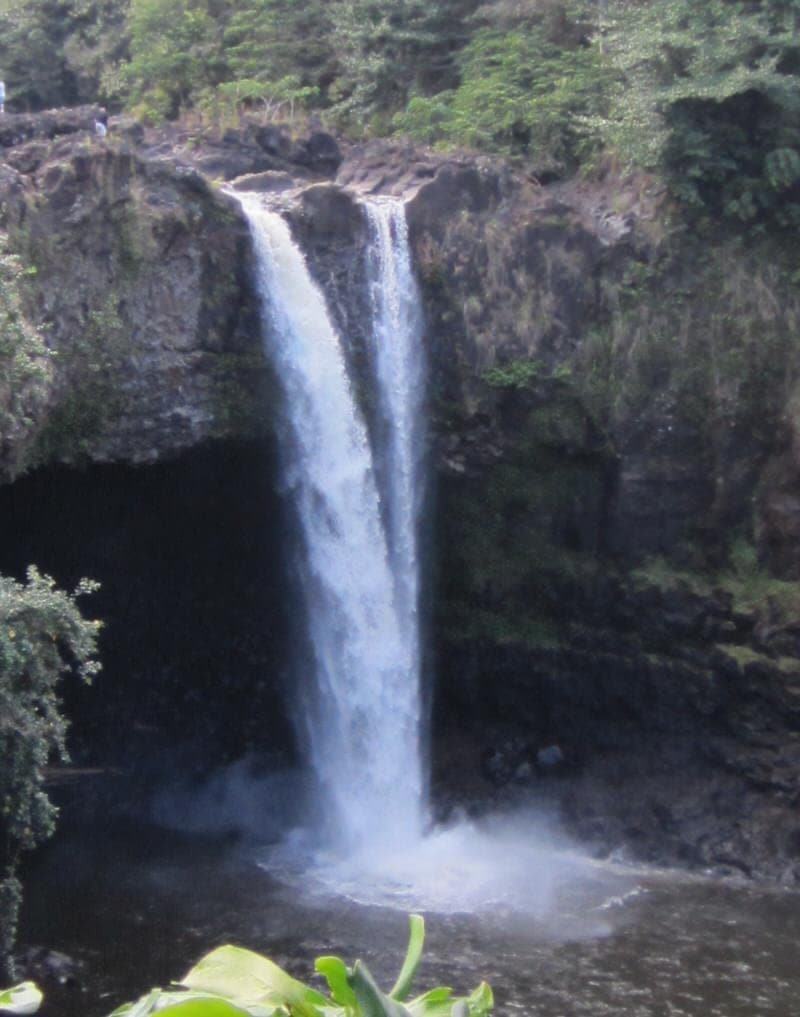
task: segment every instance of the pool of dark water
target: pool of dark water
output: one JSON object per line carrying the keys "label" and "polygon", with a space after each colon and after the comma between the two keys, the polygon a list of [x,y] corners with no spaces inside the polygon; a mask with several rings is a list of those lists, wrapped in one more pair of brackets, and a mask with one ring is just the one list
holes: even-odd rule
{"label": "pool of dark water", "polygon": [[[78,964],[75,978],[62,985],[54,978],[42,980],[47,999],[41,1017],[102,1017],[120,1003],[181,976],[205,951],[228,941],[265,952],[302,979],[310,979],[314,956],[335,951],[349,960],[363,957],[380,981],[392,982],[405,947],[406,921],[402,911],[304,887],[302,880],[279,880],[259,863],[260,854],[252,845],[222,837],[185,836],[152,826],[116,825],[111,828],[62,831],[29,869],[21,931],[23,949],[36,945],[63,952]],[[570,921],[526,918],[502,906],[477,913],[427,914],[427,948],[418,979],[420,991],[437,983],[468,991],[484,978],[494,986],[497,1014],[528,1014],[534,1017],[768,1017],[794,1017],[800,1013],[800,896],[789,892],[660,873],[633,871],[602,878],[603,890],[565,898]]]}

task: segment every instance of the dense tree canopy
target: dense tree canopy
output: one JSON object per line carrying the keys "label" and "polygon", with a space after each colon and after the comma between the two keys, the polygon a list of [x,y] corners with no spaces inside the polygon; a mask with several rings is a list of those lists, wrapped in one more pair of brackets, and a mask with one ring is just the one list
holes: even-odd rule
{"label": "dense tree canopy", "polygon": [[800,218],[800,0],[523,0],[169,0],[0,0],[0,73],[7,82],[11,110],[98,99],[152,119],[173,118],[192,108],[221,117],[249,107],[280,118],[315,109],[340,128],[361,134],[405,133],[430,143],[467,145],[520,157],[541,177],[561,176],[590,165],[604,152],[623,164],[661,173],[690,216],[720,218],[752,228],[795,228]]}

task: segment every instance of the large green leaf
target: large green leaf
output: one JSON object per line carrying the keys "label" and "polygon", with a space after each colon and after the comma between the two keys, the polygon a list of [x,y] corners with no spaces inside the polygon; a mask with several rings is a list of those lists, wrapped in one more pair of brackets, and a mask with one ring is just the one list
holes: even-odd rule
{"label": "large green leaf", "polygon": [[283,1017],[289,1013],[281,1007],[256,1005],[245,1009],[216,994],[182,991],[164,991],[157,989],[138,1000],[136,1003],[123,1005],[113,1012],[109,1017],[147,1017],[155,1013],[179,1017]]}
{"label": "large green leaf", "polygon": [[333,1001],[346,1008],[356,1009],[357,1000],[349,982],[350,972],[346,965],[338,956],[323,956],[316,959],[315,964],[315,970],[326,978]]}
{"label": "large green leaf", "polygon": [[381,992],[365,964],[357,960],[348,979],[351,988],[356,997],[362,1017],[410,1017],[409,1012],[403,1005]]}
{"label": "large green leaf", "polygon": [[24,1015],[36,1013],[42,1001],[42,993],[33,982],[27,981],[18,985],[0,992],[0,1012]]}
{"label": "large green leaf", "polygon": [[484,981],[471,993],[467,1000],[471,1017],[485,1017],[490,1014],[494,1006],[494,1000],[492,990],[488,983]]}
{"label": "large green leaf", "polygon": [[392,998],[402,1001],[408,997],[422,954],[425,936],[425,926],[423,916],[416,914],[409,914],[409,941],[405,958],[401,970],[395,983],[389,994]]}
{"label": "large green leaf", "polygon": [[433,989],[416,998],[408,1003],[408,1010],[413,1017],[472,1017],[488,1017],[492,1010],[494,1002],[491,990],[487,982],[483,982],[467,997],[453,998],[451,989],[442,987]]}
{"label": "large green leaf", "polygon": [[[220,997],[204,995],[192,995],[186,998],[157,1009],[157,1013],[166,1017],[252,1017],[254,1010],[245,1010]],[[269,1012],[269,1017],[276,1016],[283,1011],[273,1008]]]}
{"label": "large green leaf", "polygon": [[444,987],[438,987],[423,994],[408,1003],[408,1009],[413,1017],[449,1017],[453,1004],[452,989]]}
{"label": "large green leaf", "polygon": [[227,944],[211,952],[186,974],[181,984],[189,988],[219,995],[246,1009],[258,1006],[290,1007],[294,1017],[323,1017],[323,1011],[332,1004],[326,997],[296,980],[267,958],[248,950]]}

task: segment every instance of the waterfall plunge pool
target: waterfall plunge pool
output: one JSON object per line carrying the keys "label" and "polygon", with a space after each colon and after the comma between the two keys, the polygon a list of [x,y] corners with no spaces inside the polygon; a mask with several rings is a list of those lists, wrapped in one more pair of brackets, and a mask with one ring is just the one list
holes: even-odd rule
{"label": "waterfall plunge pool", "polygon": [[[668,1017],[793,1017],[800,998],[800,897],[794,893],[665,873],[593,866],[557,885],[548,914],[512,914],[508,901],[466,912],[443,913],[426,908],[427,948],[419,976],[420,988],[441,983],[467,990],[484,977],[494,986],[497,1015],[524,1014],[533,1017]],[[209,948],[230,941],[264,952],[301,978],[310,978],[314,956],[333,951],[349,959],[364,958],[381,982],[393,980],[406,942],[405,899],[395,907],[357,901],[347,885],[336,895],[330,882],[264,869],[264,849],[223,836],[187,835],[152,826],[116,824],[107,828],[64,829],[38,857],[28,876],[21,935],[22,949],[37,945],[61,951],[81,963],[74,986],[42,980],[48,1001],[41,1017],[104,1017],[120,1002],[179,976]]]}

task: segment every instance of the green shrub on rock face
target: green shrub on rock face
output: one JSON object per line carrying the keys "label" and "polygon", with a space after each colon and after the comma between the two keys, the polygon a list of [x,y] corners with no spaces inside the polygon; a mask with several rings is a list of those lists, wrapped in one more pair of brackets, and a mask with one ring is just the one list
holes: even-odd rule
{"label": "green shrub on rock face", "polygon": [[[0,232],[0,441],[22,445],[16,438],[21,433],[32,433],[38,410],[46,398],[52,374],[51,354],[40,331],[31,325],[24,313],[22,297],[22,285],[26,271],[20,258],[9,249],[6,235]],[[10,463],[12,473],[21,464]]]}
{"label": "green shrub on rock face", "polygon": [[408,996],[421,957],[424,939],[424,922],[421,916],[410,915],[410,942],[399,976],[388,994],[381,992],[364,963],[357,960],[351,969],[337,956],[318,957],[314,968],[327,981],[330,997],[293,978],[267,958],[248,950],[229,945],[214,950],[193,967],[181,982],[181,991],[154,990],[136,1002],[118,1008],[110,1017],[144,1017],[156,1013],[185,1017],[488,1017],[493,1007],[493,995],[488,985],[482,982],[469,997],[454,998],[449,988],[435,988],[409,1001]]}
{"label": "green shrub on rock face", "polygon": [[21,890],[17,872],[20,855],[46,839],[53,831],[55,809],[44,790],[45,768],[52,757],[66,759],[66,721],[61,712],[57,684],[63,673],[73,671],[87,681],[100,669],[95,657],[100,622],[83,618],[75,599],[96,589],[96,584],[84,579],[72,594],[57,589],[53,580],[30,567],[24,584],[0,575],[0,966],[10,967],[9,956],[13,941]]}
{"label": "green shrub on rock face", "polygon": [[483,377],[487,384],[494,388],[524,388],[541,376],[543,369],[542,362],[535,360],[516,360],[505,364],[491,368],[484,373]]}

